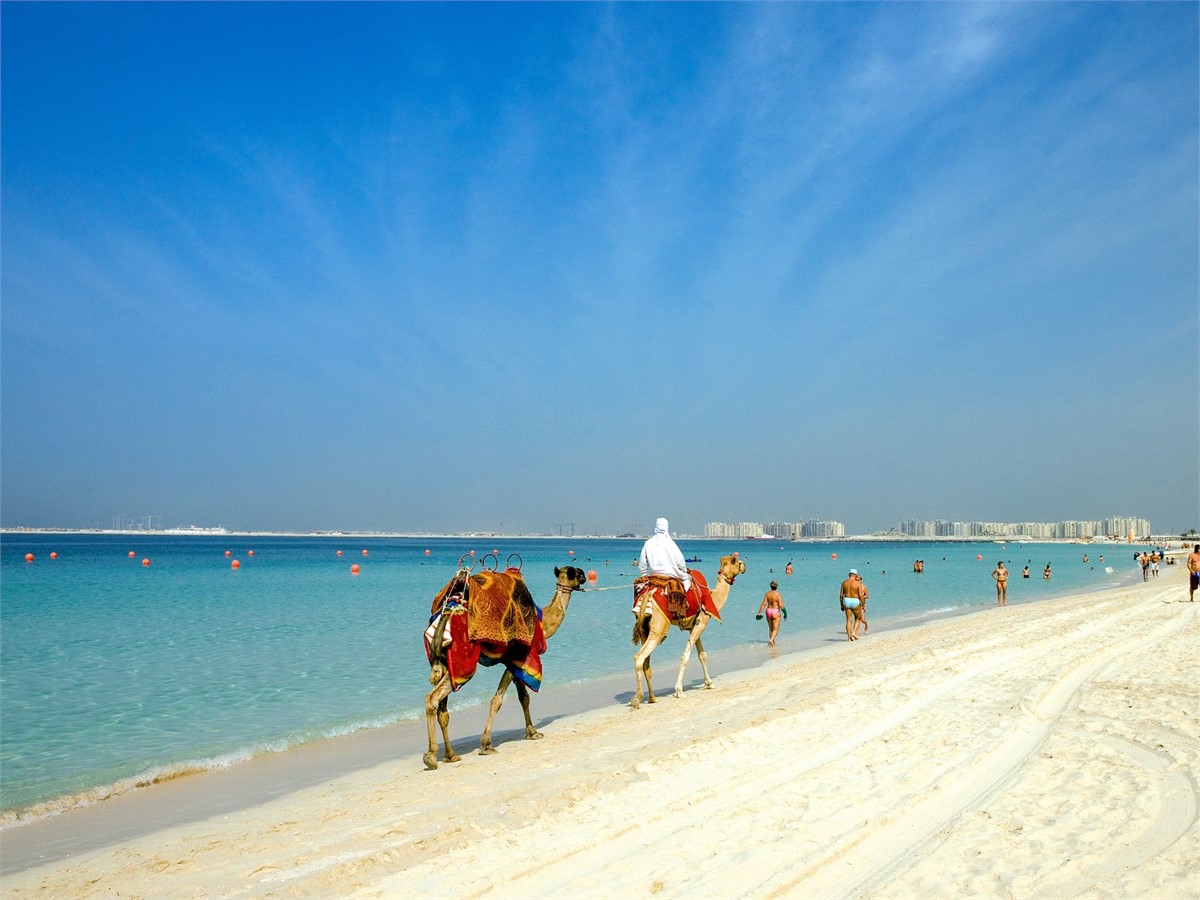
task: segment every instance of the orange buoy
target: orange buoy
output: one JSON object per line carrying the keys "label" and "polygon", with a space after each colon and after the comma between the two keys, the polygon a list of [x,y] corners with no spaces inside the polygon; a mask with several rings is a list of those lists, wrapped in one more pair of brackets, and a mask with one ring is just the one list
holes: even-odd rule
{"label": "orange buoy", "polygon": [[225,552],[225,557],[228,558],[231,556],[231,551],[227,550]]}
{"label": "orange buoy", "polygon": [[426,556],[430,556],[431,554],[431,550],[427,548],[424,552],[425,557]]}
{"label": "orange buoy", "polygon": [[368,552],[367,548],[362,550],[362,554],[363,558],[368,556]]}
{"label": "orange buoy", "polygon": [[353,564],[351,567],[351,573],[355,575],[359,574],[360,570],[360,566],[357,564]]}
{"label": "orange buoy", "polygon": [[237,559],[233,559],[231,563],[231,568],[235,570],[240,569],[240,561]]}
{"label": "orange buoy", "polygon": [[52,551],[50,554],[50,558],[53,559],[57,559],[58,555],[56,551]]}
{"label": "orange buoy", "polygon": [[596,570],[589,570],[587,574],[587,580],[593,582],[597,580],[598,574]]}
{"label": "orange buoy", "polygon": [[143,558],[141,564],[144,568],[150,566],[150,560],[147,558]]}
{"label": "orange buoy", "polygon": [[498,553],[499,553],[498,549],[495,549],[491,552],[498,557]]}
{"label": "orange buoy", "polygon": [[740,551],[735,551],[733,554],[734,558],[738,558],[740,555]]}
{"label": "orange buoy", "polygon": [[33,553],[30,552],[25,554],[25,562],[33,562],[35,558]]}
{"label": "orange buoy", "polygon": [[253,550],[249,550],[248,552],[248,556],[254,556],[254,552]]}
{"label": "orange buoy", "polygon": [[128,555],[130,559],[131,558],[135,558],[136,555],[134,551],[129,551]]}
{"label": "orange buoy", "polygon": [[474,557],[476,555],[476,551],[473,549],[469,551],[469,556]]}
{"label": "orange buoy", "polygon": [[831,559],[835,560],[838,558],[836,553],[832,553],[831,555]]}
{"label": "orange buoy", "polygon": [[343,551],[341,550],[337,550],[336,554],[339,558],[343,556]]}
{"label": "orange buoy", "polygon": [[573,550],[569,550],[568,552],[570,556],[574,556],[575,555],[575,551]]}
{"label": "orange buoy", "polygon": [[977,560],[981,560],[983,559],[982,555],[977,555]]}

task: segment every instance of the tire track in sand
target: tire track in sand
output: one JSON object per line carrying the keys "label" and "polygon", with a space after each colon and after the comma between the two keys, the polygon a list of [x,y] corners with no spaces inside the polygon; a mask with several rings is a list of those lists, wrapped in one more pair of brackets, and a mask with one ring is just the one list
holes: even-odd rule
{"label": "tire track in sand", "polygon": [[[980,805],[1003,788],[1042,745],[1077,692],[1115,658],[1150,647],[1192,621],[1194,609],[1164,622],[1150,634],[1124,640],[1092,653],[1057,680],[1035,702],[1011,734],[958,776],[958,783],[932,797],[915,804],[895,818],[870,830],[871,852],[857,855],[853,865],[837,865],[835,861],[846,859],[848,847],[844,845],[798,877],[765,887],[769,896],[859,897],[885,888],[890,873],[903,867],[914,852],[967,810]],[[1182,808],[1165,811],[1168,827],[1186,829],[1195,816],[1184,799]],[[867,836],[861,832],[854,843]]]}

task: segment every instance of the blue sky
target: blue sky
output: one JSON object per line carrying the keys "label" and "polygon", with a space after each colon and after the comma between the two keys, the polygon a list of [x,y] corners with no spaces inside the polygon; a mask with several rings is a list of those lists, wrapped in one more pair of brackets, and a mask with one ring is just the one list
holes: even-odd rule
{"label": "blue sky", "polygon": [[1200,174],[1197,5],[1171,4],[42,4],[2,4],[2,193],[0,517],[5,525],[108,526],[117,514],[247,529],[538,530],[645,531],[659,514],[688,532],[710,521],[840,519],[853,534],[885,528],[904,517],[1029,522],[1138,514],[1160,531],[1200,527]]}

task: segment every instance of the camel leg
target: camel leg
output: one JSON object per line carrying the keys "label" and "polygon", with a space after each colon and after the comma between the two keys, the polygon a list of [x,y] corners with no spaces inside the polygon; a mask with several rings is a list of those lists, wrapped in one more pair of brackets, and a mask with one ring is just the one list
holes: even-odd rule
{"label": "camel leg", "polygon": [[[446,709],[446,699],[450,691],[451,685],[449,673],[447,671],[443,676],[434,686],[425,699],[425,708],[427,720],[429,749],[423,756],[423,760],[428,769],[437,769],[437,742],[435,728],[435,715],[441,720],[441,710]],[[447,760],[451,758],[448,738],[445,729],[448,724],[448,712],[443,727],[443,733],[446,742]]]}
{"label": "camel leg", "polygon": [[[631,702],[631,707],[636,710],[640,705],[641,700],[645,697],[648,703],[656,703],[651,684],[651,672],[650,657],[653,651],[662,641],[670,627],[670,623],[662,616],[660,628],[660,616],[652,616],[648,636],[645,642],[635,655],[635,676],[637,687],[635,695]],[[643,694],[642,683],[643,676],[645,681],[645,691]]]}
{"label": "camel leg", "polygon": [[696,644],[699,660],[702,667],[705,689],[712,689],[713,684],[707,667],[708,655],[704,648],[699,638],[697,638]]}
{"label": "camel leg", "polygon": [[461,759],[454,751],[451,745],[448,729],[449,718],[448,707],[448,691],[447,696],[442,699],[438,707],[438,721],[442,731],[444,747],[444,760],[447,762],[456,762]]}
{"label": "camel leg", "polygon": [[530,740],[537,740],[542,738],[543,734],[536,730],[532,722],[530,711],[530,694],[528,688],[524,683],[517,681],[516,684],[518,696],[521,703],[525,718],[526,724],[526,738]]}
{"label": "camel leg", "polygon": [[491,738],[494,720],[500,709],[509,686],[514,680],[510,671],[506,668],[500,680],[498,688],[491,701],[489,715],[483,733],[481,741],[481,755],[487,755],[496,752],[492,745]]}
{"label": "camel leg", "polygon": [[[675,688],[675,697],[679,698],[683,697],[683,681],[686,668],[689,661],[693,646],[697,646],[703,652],[700,642],[700,637],[707,625],[708,617],[702,615],[697,617],[688,635],[688,640],[683,652],[681,659],[680,667]],[[702,666],[705,671],[705,686],[710,688],[711,684],[708,678],[706,666],[702,657]]]}

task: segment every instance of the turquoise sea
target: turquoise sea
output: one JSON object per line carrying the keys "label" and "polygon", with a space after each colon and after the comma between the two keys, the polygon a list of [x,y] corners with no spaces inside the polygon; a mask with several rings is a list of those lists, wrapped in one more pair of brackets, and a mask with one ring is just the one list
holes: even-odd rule
{"label": "turquoise sea", "polygon": [[[158,777],[231,765],[255,755],[421,716],[429,676],[421,642],[432,598],[465,558],[518,554],[534,598],[546,604],[553,594],[553,567],[574,564],[598,574],[592,591],[574,595],[567,618],[544,657],[544,692],[557,684],[585,682],[632,669],[630,589],[641,539],[388,538],[34,534],[0,535],[0,810],[33,813],[69,808]],[[795,543],[682,539],[679,546],[714,586],[718,556],[738,551],[749,569],[735,584],[721,623],[710,626],[704,638],[718,676],[721,647],[765,648],[766,626],[753,617],[771,579],[778,581],[790,614],[781,635],[781,652],[813,640],[844,640],[844,619],[837,606],[837,587],[849,567],[858,567],[871,591],[870,620],[877,627],[995,603],[991,571],[1001,558],[1012,571],[1009,604],[1117,586],[1139,576],[1132,545],[877,542]],[[455,708],[486,702],[494,690],[500,671],[485,669],[451,700]],[[675,630],[655,656],[659,692],[672,685],[683,636]],[[926,560],[923,575],[911,572],[915,559]],[[1051,581],[1040,576],[1047,561],[1054,567]],[[1033,578],[1019,577],[1028,559]],[[688,676],[700,677],[695,659]]]}

